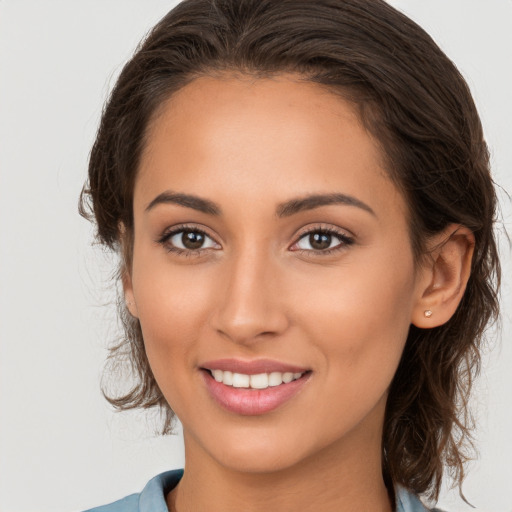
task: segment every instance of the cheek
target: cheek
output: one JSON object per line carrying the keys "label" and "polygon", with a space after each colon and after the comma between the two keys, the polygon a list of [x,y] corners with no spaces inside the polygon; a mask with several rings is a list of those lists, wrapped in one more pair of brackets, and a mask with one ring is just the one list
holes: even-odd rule
{"label": "cheek", "polygon": [[[147,355],[157,381],[170,379],[182,370],[193,368],[196,362],[192,351],[208,322],[210,308],[215,299],[215,289],[216,285],[212,271],[200,265],[192,267],[171,265],[167,262],[153,262],[135,257],[133,271],[133,288]],[[143,262],[137,266],[137,261]]]}
{"label": "cheek", "polygon": [[303,290],[297,297],[297,304],[303,304],[300,322],[307,330],[308,336],[324,359],[324,363],[329,369],[328,375],[332,386],[357,401],[361,397],[360,390],[366,390],[370,393],[382,393],[389,386],[398,365],[408,333],[414,298],[414,268],[412,259],[406,250],[403,256],[396,260],[391,253],[383,252],[371,261],[360,259],[356,265],[348,263],[323,276],[318,273],[315,287],[303,281],[296,291]]}
{"label": "cheek", "polygon": [[368,270],[360,273],[352,269],[344,277],[339,286],[326,286],[321,293],[309,294],[308,311],[304,311],[303,324],[307,329],[308,338],[315,346],[320,362],[319,366],[325,378],[321,382],[321,389],[317,395],[323,398],[316,401],[316,421],[304,427],[303,435],[314,438],[318,429],[331,426],[333,439],[341,432],[349,432],[365,418],[372,416],[370,411],[375,411],[378,424],[382,420],[388,390],[401,358],[409,327],[409,312],[410,285],[405,281],[397,282],[393,275],[377,279],[377,274]]}

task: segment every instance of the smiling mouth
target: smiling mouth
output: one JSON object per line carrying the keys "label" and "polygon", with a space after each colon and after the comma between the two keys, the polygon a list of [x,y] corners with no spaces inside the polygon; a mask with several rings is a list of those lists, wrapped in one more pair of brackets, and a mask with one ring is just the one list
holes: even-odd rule
{"label": "smiling mouth", "polygon": [[263,390],[272,387],[276,387],[299,379],[308,372],[276,372],[253,374],[247,374],[239,373],[218,369],[204,369],[214,378],[216,382],[235,388],[242,388],[258,390]]}
{"label": "smiling mouth", "polygon": [[[311,370],[280,372],[276,371],[262,372],[261,363],[253,364],[253,368],[240,368],[238,372],[232,371],[237,364],[230,364],[232,370],[223,370],[212,365],[208,368],[200,367],[207,390],[216,403],[229,412],[246,416],[262,415],[270,412],[290,401],[306,386],[312,374]],[[257,366],[260,373],[240,373],[240,369],[253,372]],[[240,362],[239,367],[249,366]],[[268,364],[265,366],[276,366],[276,364]],[[287,369],[300,369],[288,367]]]}

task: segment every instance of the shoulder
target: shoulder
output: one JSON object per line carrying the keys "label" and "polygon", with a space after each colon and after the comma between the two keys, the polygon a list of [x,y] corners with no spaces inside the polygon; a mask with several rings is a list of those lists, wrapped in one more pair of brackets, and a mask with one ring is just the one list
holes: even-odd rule
{"label": "shoulder", "polygon": [[168,512],[165,498],[167,493],[171,491],[179,482],[183,474],[183,470],[173,470],[158,475],[150,480],[140,493],[135,493],[109,504],[87,510],[86,512]]}
{"label": "shoulder", "polygon": [[140,493],[136,493],[128,496],[109,504],[89,509],[85,512],[139,512],[139,501]]}
{"label": "shoulder", "polygon": [[410,491],[403,487],[397,486],[395,490],[396,498],[396,512],[445,512],[441,510],[436,508],[432,509],[427,508],[422,502],[419,497]]}

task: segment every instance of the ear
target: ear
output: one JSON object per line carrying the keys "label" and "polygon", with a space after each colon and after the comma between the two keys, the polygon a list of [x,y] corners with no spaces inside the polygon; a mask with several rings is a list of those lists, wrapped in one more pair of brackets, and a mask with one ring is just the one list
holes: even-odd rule
{"label": "ear", "polygon": [[472,231],[462,225],[450,224],[445,230],[431,238],[428,243],[428,253],[418,272],[418,298],[412,312],[412,324],[420,328],[430,328],[442,325],[448,321],[454,314],[464,294],[471,270],[471,264],[475,241]]}
{"label": "ear", "polygon": [[133,291],[132,279],[129,271],[125,266],[122,270],[122,282],[124,294],[125,302],[126,306],[133,317],[138,318],[138,313]]}

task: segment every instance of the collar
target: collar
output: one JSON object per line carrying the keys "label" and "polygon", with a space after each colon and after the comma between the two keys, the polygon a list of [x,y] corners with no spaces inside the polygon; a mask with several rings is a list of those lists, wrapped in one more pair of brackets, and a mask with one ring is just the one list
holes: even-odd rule
{"label": "collar", "polygon": [[[179,482],[183,475],[183,469],[164,472],[158,475],[149,481],[139,496],[139,512],[168,512],[165,498],[168,492],[174,488]],[[428,509],[423,504],[417,496],[402,486],[395,487],[396,505],[396,512],[428,512]]]}

